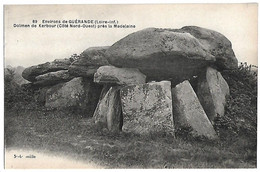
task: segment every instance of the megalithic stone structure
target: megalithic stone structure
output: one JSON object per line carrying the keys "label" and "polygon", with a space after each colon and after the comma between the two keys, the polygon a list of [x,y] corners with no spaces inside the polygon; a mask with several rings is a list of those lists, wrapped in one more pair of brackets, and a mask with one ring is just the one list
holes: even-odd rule
{"label": "megalithic stone structure", "polygon": [[185,80],[187,81],[182,82],[172,89],[173,111],[174,120],[175,122],[176,128],[189,128],[192,130],[191,133],[194,137],[201,136],[203,136],[209,139],[217,139],[217,135],[214,129],[202,107],[196,95],[196,94],[190,84],[189,81]]}

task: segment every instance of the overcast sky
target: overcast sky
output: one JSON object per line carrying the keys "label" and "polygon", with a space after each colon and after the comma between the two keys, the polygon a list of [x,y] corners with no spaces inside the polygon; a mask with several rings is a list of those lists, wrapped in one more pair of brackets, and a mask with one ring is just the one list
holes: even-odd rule
{"label": "overcast sky", "polygon": [[[257,65],[257,4],[247,4],[197,5],[191,4],[187,5],[174,5],[169,5],[49,5],[5,6],[5,11],[4,15],[5,19],[5,65],[20,66],[26,67],[50,61],[59,58],[65,58],[75,53],[78,54],[89,47],[111,45],[128,34],[148,27],[169,28],[180,28],[184,26],[193,25],[211,29],[219,32],[226,36],[232,43],[233,49],[239,61]],[[133,29],[113,28],[100,29],[72,28],[56,29],[58,28],[14,28],[12,24],[32,24],[32,20],[37,20],[38,22],[42,20],[73,20],[76,19],[113,20],[118,20],[119,24],[132,24],[137,26]]]}

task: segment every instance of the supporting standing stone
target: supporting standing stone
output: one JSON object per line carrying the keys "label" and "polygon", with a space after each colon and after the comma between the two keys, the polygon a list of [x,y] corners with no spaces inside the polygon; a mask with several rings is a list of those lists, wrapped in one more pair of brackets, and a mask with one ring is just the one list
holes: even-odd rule
{"label": "supporting standing stone", "polygon": [[221,73],[214,69],[210,67],[208,67],[204,73],[199,76],[198,81],[197,90],[197,94],[201,104],[203,107],[209,119],[212,123],[217,115],[222,116],[224,115],[224,113],[226,102],[226,98],[229,94],[229,87],[227,83],[223,77],[222,77]]}
{"label": "supporting standing stone", "polygon": [[105,85],[102,90],[100,96],[99,101],[96,108],[93,116],[95,123],[99,124],[101,126],[105,126],[106,128],[107,124],[107,113],[106,113],[108,108],[108,104],[105,100],[104,98],[106,95],[111,86]]}
{"label": "supporting standing stone", "polygon": [[172,112],[171,82],[169,81],[164,81],[160,82],[156,82],[144,84],[129,86],[122,88],[120,93],[121,97],[123,116],[123,126],[122,130],[128,132],[132,132],[140,134],[145,134],[166,133],[174,135],[174,130]]}
{"label": "supporting standing stone", "polygon": [[122,130],[122,111],[120,97],[120,93],[119,91],[121,87],[119,86],[113,86],[109,88],[109,86],[105,86],[102,91],[98,105],[93,116],[96,124],[97,122],[99,125],[103,125],[103,127],[107,127],[110,131],[115,132]]}
{"label": "supporting standing stone", "polygon": [[175,124],[177,128],[184,128],[188,127],[192,129],[191,133],[192,133],[193,136],[204,136],[210,139],[216,139],[217,137],[216,133],[201,105],[193,89],[188,81],[184,81],[176,86],[176,87],[172,89],[173,108]]}

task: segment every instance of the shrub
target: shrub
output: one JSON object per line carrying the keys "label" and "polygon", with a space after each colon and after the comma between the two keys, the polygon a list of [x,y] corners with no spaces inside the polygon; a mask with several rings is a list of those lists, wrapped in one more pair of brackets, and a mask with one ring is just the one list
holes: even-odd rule
{"label": "shrub", "polygon": [[33,94],[30,90],[26,89],[24,89],[14,82],[14,71],[10,69],[7,68],[5,73],[4,82],[4,104],[5,110],[10,109],[16,109],[18,110],[30,105],[33,101]]}
{"label": "shrub", "polygon": [[76,54],[72,54],[69,59],[70,59],[70,61],[71,63],[77,60],[80,56]]}
{"label": "shrub", "polygon": [[254,143],[252,149],[256,149],[257,127],[257,72],[253,71],[251,65],[248,66],[247,63],[241,63],[238,68],[238,69],[223,71],[222,74],[225,79],[229,85],[230,91],[230,95],[227,101],[227,104],[225,110],[225,115],[222,117],[217,117],[214,122],[215,129],[219,135],[221,140],[224,140],[229,142],[237,140],[240,138],[245,138]]}

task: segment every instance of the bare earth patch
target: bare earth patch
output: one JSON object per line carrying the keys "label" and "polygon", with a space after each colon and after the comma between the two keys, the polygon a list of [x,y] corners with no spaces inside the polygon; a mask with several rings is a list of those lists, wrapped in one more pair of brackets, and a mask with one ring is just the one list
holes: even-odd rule
{"label": "bare earth patch", "polygon": [[5,168],[8,169],[43,169],[47,168],[60,169],[73,169],[71,168],[78,169],[88,169],[103,168],[100,166],[98,166],[92,162],[82,161],[74,159],[74,160],[64,155],[62,156],[49,153],[44,153],[41,151],[34,150],[14,149],[6,149],[5,156]]}

